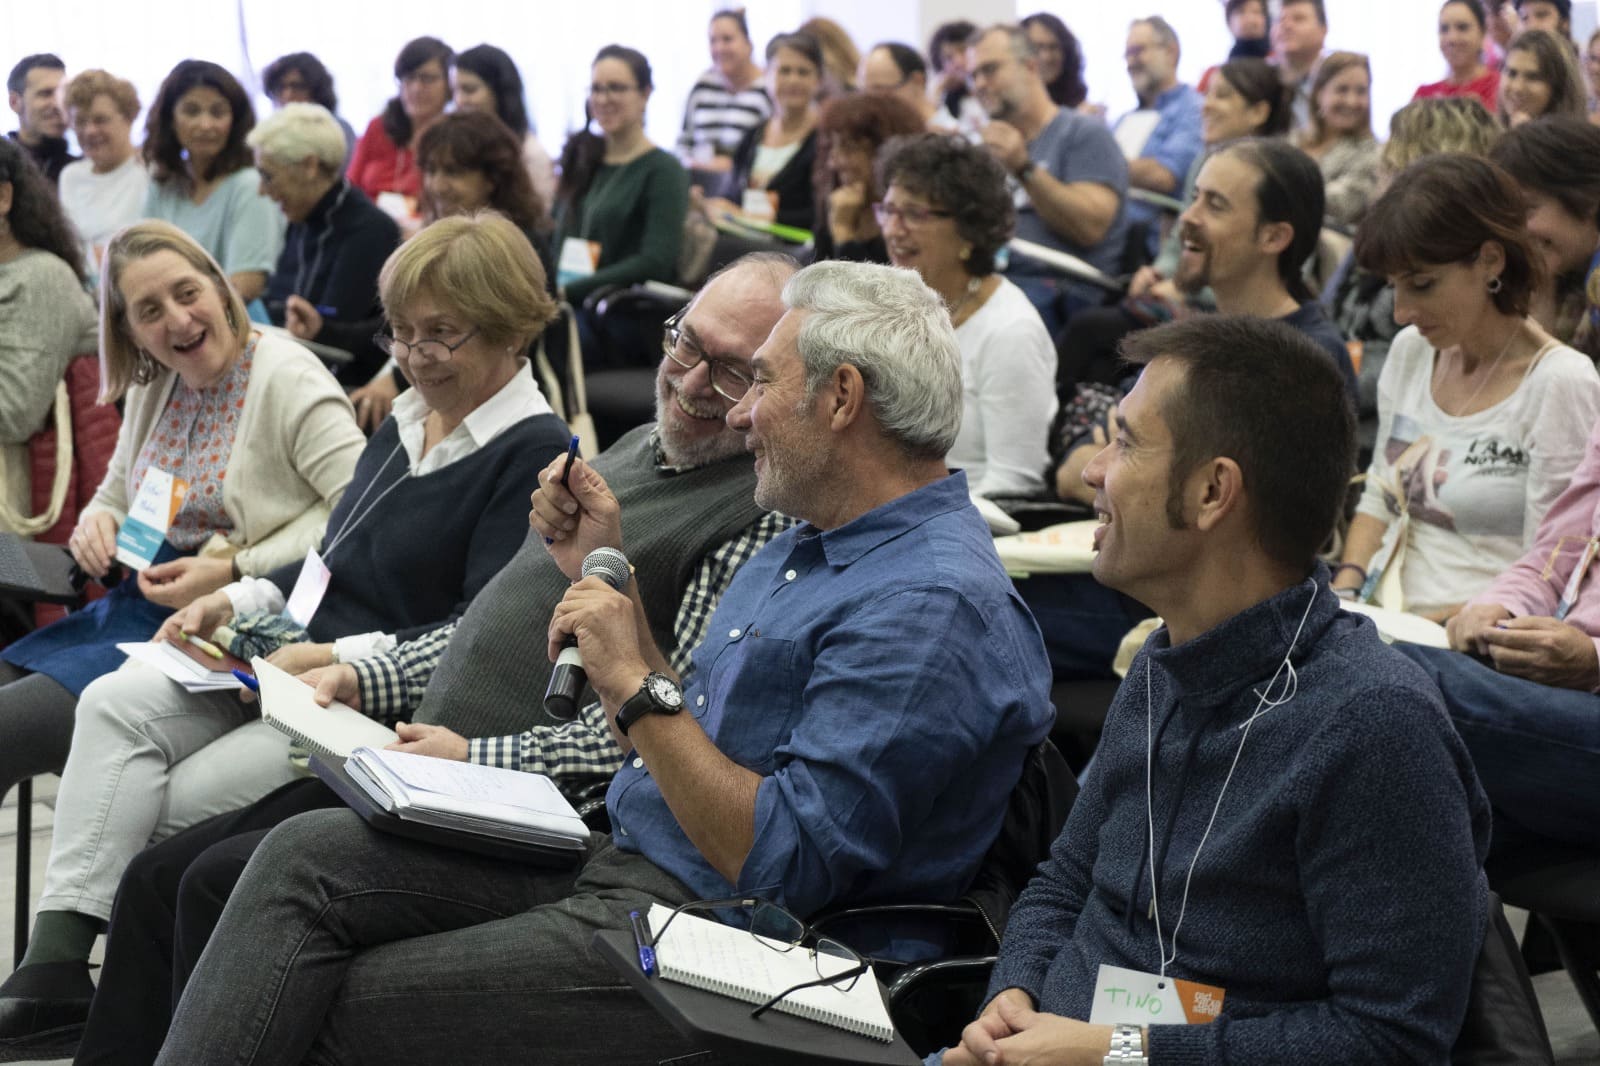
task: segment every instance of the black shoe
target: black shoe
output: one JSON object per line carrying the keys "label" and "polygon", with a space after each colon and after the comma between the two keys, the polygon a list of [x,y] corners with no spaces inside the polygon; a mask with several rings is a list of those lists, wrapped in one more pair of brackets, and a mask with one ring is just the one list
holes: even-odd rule
{"label": "black shoe", "polygon": [[28,964],[18,968],[0,986],[0,1040],[11,1040],[83,1023],[87,1018],[94,991],[87,962],[75,961]]}

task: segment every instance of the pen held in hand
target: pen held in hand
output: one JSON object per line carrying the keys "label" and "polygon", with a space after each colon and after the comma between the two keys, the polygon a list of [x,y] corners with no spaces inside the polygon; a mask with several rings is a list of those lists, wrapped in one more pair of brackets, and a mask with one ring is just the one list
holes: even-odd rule
{"label": "pen held in hand", "polygon": [[179,632],[184,640],[197,648],[207,655],[220,661],[224,658],[224,654],[220,649],[210,642],[192,634]]}
{"label": "pen held in hand", "polygon": [[[562,489],[569,489],[569,480],[572,467],[579,450],[580,438],[576,435],[571,435],[569,446],[560,481]],[[547,546],[554,543],[553,538],[544,537],[544,542]]]}

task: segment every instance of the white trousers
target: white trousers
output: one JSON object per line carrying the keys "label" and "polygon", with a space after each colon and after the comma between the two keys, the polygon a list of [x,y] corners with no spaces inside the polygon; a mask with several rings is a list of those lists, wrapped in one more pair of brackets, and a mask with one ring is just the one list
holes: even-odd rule
{"label": "white trousers", "polygon": [[255,704],[244,704],[234,692],[190,693],[151,667],[133,661],[93,682],[79,698],[71,747],[57,795],[51,851],[39,910],[71,911],[107,920],[124,869],[146,845],[209,817],[247,805],[296,776],[288,758],[289,738],[259,720]]}

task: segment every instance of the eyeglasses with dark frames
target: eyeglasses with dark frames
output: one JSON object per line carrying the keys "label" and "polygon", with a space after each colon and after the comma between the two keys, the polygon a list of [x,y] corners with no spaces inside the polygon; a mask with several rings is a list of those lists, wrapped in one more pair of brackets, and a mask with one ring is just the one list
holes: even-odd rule
{"label": "eyeglasses with dark frames", "polygon": [[740,911],[739,921],[732,923],[747,930],[756,941],[773,951],[784,953],[800,948],[811,953],[819,977],[815,980],[796,984],[756,1007],[751,1012],[752,1019],[758,1017],[796,991],[809,987],[830,986],[843,992],[851,990],[860,976],[870,970],[870,964],[851,948],[830,938],[816,936],[807,924],[779,905],[752,897],[733,897],[689,902],[675,908],[658,930],[651,931],[652,945],[659,949],[673,921],[679,914],[706,911]]}
{"label": "eyeglasses with dark frames", "polygon": [[703,362],[707,364],[712,388],[721,396],[736,403],[742,399],[754,380],[747,371],[734,365],[728,360],[708,355],[679,325],[688,309],[686,306],[664,324],[663,353],[676,364],[686,370],[691,370]]}
{"label": "eyeglasses with dark frames", "polygon": [[881,202],[872,203],[872,209],[880,227],[887,226],[891,220],[898,218],[902,223],[910,227],[919,227],[936,218],[950,218],[954,216],[954,212],[912,205],[900,205]]}
{"label": "eyeglasses with dark frames", "polygon": [[381,332],[374,334],[372,339],[375,346],[387,355],[397,359],[403,357],[408,359],[419,354],[434,362],[449,362],[453,357],[454,353],[475,336],[480,331],[474,327],[453,344],[431,338],[409,343],[398,339],[387,333]]}

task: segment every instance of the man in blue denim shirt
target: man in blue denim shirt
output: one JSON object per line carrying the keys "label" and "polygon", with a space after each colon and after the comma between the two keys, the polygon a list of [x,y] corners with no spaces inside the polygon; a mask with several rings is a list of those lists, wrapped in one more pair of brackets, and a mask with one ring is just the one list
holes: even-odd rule
{"label": "man in blue denim shirt", "polygon": [[[551,650],[573,634],[627,760],[607,795],[616,837],[597,837],[577,874],[536,871],[373,833],[348,811],[311,813],[274,829],[252,860],[187,988],[159,1062],[466,1061],[654,1062],[686,1050],[678,1036],[589,949],[596,929],[627,929],[629,911],[742,892],[770,898],[805,916],[831,904],[906,897],[952,899],[965,889],[998,828],[1025,754],[1049,730],[1049,670],[1039,632],[1000,566],[962,474],[943,467],[961,412],[959,353],[943,304],[911,271],[830,261],[798,273],[783,292],[788,311],[753,360],[754,383],[727,417],[755,454],[757,504],[804,520],[741,568],[714,616],[686,693],[651,640],[634,581],[621,593],[590,577],[573,586],[550,622]],[[574,465],[568,493],[548,478],[535,498],[533,523],[558,555],[583,556],[599,545],[621,546],[615,498],[589,466]]]}

